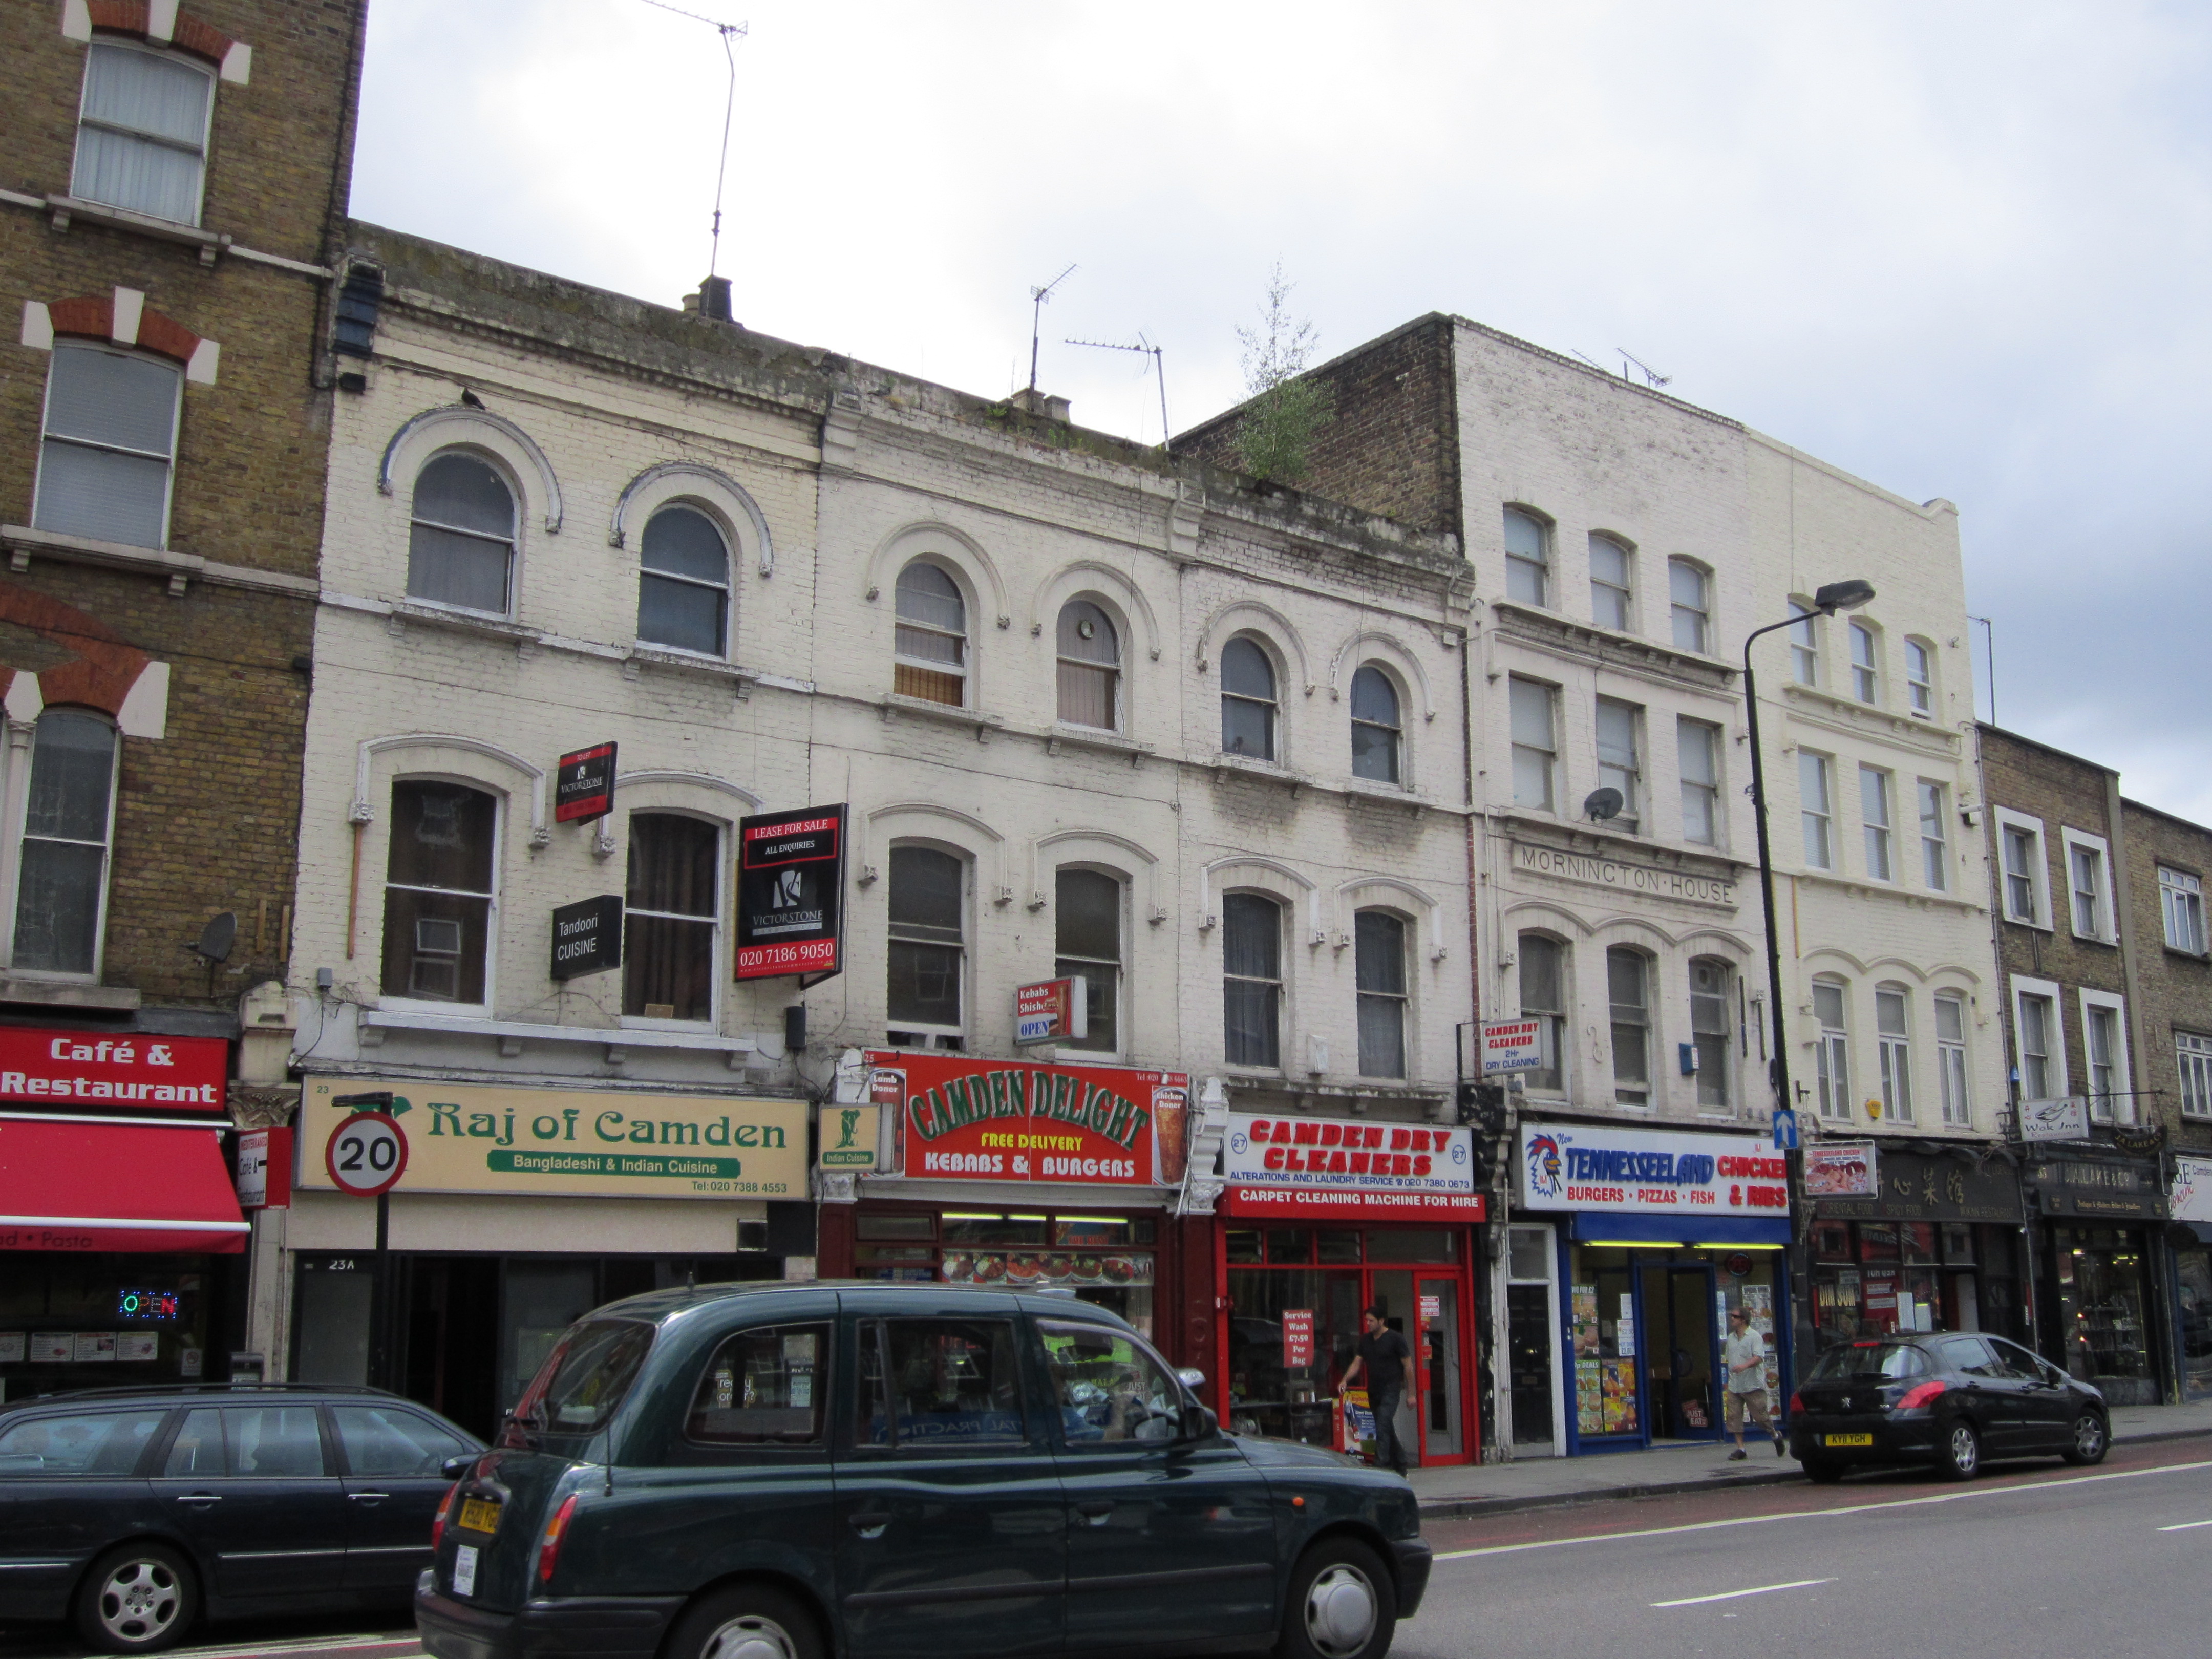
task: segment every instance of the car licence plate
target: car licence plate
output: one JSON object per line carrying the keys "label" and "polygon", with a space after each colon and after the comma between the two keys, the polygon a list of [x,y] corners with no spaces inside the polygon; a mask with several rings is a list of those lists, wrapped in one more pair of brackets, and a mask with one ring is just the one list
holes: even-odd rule
{"label": "car licence plate", "polygon": [[459,1523],[462,1528],[487,1534],[495,1533],[502,1507],[500,1502],[478,1498],[466,1498],[462,1503]]}
{"label": "car licence plate", "polygon": [[1824,1436],[1824,1445],[1830,1447],[1871,1447],[1875,1441],[1871,1433],[1844,1434],[1831,1433]]}

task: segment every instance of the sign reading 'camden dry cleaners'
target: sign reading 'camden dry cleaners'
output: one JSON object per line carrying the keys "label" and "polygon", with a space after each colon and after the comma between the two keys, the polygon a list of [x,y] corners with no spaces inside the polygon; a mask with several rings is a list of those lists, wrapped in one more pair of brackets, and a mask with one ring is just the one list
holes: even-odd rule
{"label": "sign reading 'camden dry cleaners'", "polygon": [[[807,1108],[803,1102],[733,1097],[510,1088],[448,1084],[415,1079],[317,1079],[307,1085],[303,1116],[307,1139],[319,1144],[351,1108],[332,1105],[334,1097],[390,1090],[391,1113],[408,1137],[409,1164],[397,1190],[708,1199],[804,1197],[807,1189]],[[329,1188],[328,1175],[313,1158],[301,1164],[301,1186]]]}
{"label": "sign reading 'camden dry cleaners'", "polygon": [[1513,867],[1516,872],[1531,872],[1616,891],[1680,900],[1694,903],[1734,908],[1737,903],[1735,882],[1686,870],[1629,861],[1608,856],[1516,842],[1513,843]]}

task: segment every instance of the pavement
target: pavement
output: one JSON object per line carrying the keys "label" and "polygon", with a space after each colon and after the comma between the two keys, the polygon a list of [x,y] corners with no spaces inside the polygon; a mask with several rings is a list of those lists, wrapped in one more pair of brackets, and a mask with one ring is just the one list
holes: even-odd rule
{"label": "pavement", "polygon": [[[1418,1494],[1425,1518],[1470,1516],[1615,1498],[1657,1497],[1686,1491],[1772,1485],[1806,1479],[1795,1459],[1774,1456],[1770,1443],[1747,1434],[1747,1459],[1741,1463],[1727,1461],[1734,1443],[1679,1442],[1642,1450],[1595,1453],[1577,1457],[1525,1455],[1504,1462],[1415,1469],[1407,1478]],[[2122,1407],[2111,1409],[2112,1443],[2150,1442],[2212,1433],[2212,1400],[2183,1405]]]}

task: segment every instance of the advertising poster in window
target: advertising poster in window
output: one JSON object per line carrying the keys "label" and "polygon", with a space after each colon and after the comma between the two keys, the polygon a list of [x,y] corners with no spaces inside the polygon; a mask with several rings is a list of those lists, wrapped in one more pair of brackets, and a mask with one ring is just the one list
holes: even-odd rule
{"label": "advertising poster in window", "polygon": [[1187,1074],[1104,1066],[1025,1065],[957,1055],[890,1050],[869,1053],[871,1100],[897,1108],[894,1168],[908,1177],[1022,1182],[1057,1182],[1111,1186],[1173,1185],[1181,1181],[1187,1152],[1188,1080]]}
{"label": "advertising poster in window", "polygon": [[735,975],[738,981],[797,975],[811,983],[842,972],[842,928],[847,806],[843,803],[740,819]]}
{"label": "advertising poster in window", "polygon": [[1805,1193],[1811,1197],[1871,1196],[1880,1194],[1876,1149],[1870,1140],[1824,1144],[1804,1148],[1802,1180]]}
{"label": "advertising poster in window", "polygon": [[2179,1156],[2174,1160],[2170,1194],[2170,1214],[2175,1221],[2204,1223],[2212,1221],[2212,1161]]}

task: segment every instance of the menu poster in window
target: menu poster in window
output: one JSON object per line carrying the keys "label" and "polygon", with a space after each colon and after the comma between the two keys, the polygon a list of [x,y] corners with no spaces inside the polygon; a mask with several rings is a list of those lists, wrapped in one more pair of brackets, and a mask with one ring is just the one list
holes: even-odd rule
{"label": "menu poster in window", "polygon": [[141,1363],[155,1361],[158,1358],[160,1338],[158,1331],[137,1330],[118,1334],[115,1357],[118,1362]]}
{"label": "menu poster in window", "polygon": [[78,1364],[112,1362],[116,1358],[117,1337],[112,1332],[76,1333],[74,1343],[74,1362]]}
{"label": "menu poster in window", "polygon": [[74,1361],[76,1340],[74,1333],[37,1332],[32,1334],[30,1341],[30,1360],[35,1364],[67,1364]]}
{"label": "menu poster in window", "polygon": [[1600,1334],[1597,1310],[1597,1291],[1594,1285],[1572,1285],[1571,1295],[1574,1352],[1579,1357],[1596,1355],[1600,1346]]}
{"label": "menu poster in window", "polygon": [[1155,1105],[1162,1098],[1187,1101],[1188,1075],[1115,1066],[1008,1063],[958,1055],[878,1051],[866,1056],[877,1081],[895,1072],[904,1096],[899,1115],[905,1176],[1011,1182],[1052,1182],[1118,1187],[1152,1185],[1156,1182]]}
{"label": "menu poster in window", "polygon": [[27,1338],[25,1333],[19,1331],[0,1331],[0,1363],[20,1363],[25,1358]]}
{"label": "menu poster in window", "polygon": [[1576,1365],[1577,1425],[1580,1434],[1593,1435],[1604,1432],[1604,1403],[1601,1374],[1601,1363],[1596,1358],[1579,1358]]}
{"label": "menu poster in window", "polygon": [[1314,1362],[1314,1310],[1308,1309],[1285,1309],[1282,1316],[1283,1364],[1286,1370],[1310,1367]]}
{"label": "menu poster in window", "polygon": [[1634,1298],[1632,1292],[1621,1292],[1619,1300],[1619,1316],[1616,1330],[1616,1351],[1622,1358],[1632,1358],[1636,1352],[1636,1334]]}
{"label": "menu poster in window", "polygon": [[738,981],[796,975],[811,983],[841,973],[847,805],[841,803],[775,814],[747,817],[740,819],[735,976]]}

